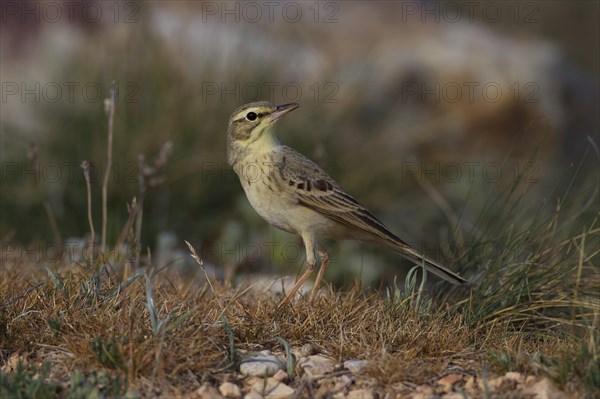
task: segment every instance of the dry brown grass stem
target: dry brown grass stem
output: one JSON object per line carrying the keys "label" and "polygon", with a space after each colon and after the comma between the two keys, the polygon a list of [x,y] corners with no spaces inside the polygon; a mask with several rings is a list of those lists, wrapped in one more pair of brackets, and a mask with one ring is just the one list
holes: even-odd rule
{"label": "dry brown grass stem", "polygon": [[224,307],[221,303],[216,293],[210,278],[204,266],[203,260],[198,256],[196,251],[192,245],[187,241],[185,241],[185,242],[190,250],[191,251],[191,255],[200,267],[203,272],[213,294],[217,303],[222,311],[224,311]]}
{"label": "dry brown grass stem", "polygon": [[[89,170],[90,165],[88,161],[84,160],[80,165],[83,170],[84,177],[86,182],[87,202],[87,213],[88,221],[90,229],[90,241],[92,244],[92,248],[95,241],[95,230],[93,222],[92,211],[92,201],[91,182]],[[93,254],[93,247],[92,249],[92,256]]]}
{"label": "dry brown grass stem", "polygon": [[101,248],[103,252],[106,250],[106,238],[108,213],[107,209],[108,185],[112,164],[113,135],[116,94],[116,89],[112,87],[110,91],[111,95],[105,102],[105,106],[108,114],[108,127],[107,150],[107,162],[102,187],[102,233]]}

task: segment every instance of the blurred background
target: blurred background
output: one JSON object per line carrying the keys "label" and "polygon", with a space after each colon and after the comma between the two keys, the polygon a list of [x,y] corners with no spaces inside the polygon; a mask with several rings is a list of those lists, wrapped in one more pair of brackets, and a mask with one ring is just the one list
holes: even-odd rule
{"label": "blurred background", "polygon": [[[113,246],[121,233],[133,198],[141,199],[139,176],[144,175],[146,189],[139,246],[159,267],[188,254],[183,239],[192,243],[219,275],[249,272],[295,274],[305,258],[300,240],[269,226],[252,210],[235,175],[226,164],[226,134],[229,115],[237,106],[251,101],[298,102],[302,106],[278,124],[279,139],[313,159],[403,239],[439,258],[439,243],[451,241],[453,228],[469,228],[490,196],[507,188],[521,176],[521,189],[532,192],[528,205],[535,211],[543,201],[554,201],[555,187],[569,184],[573,171],[581,165],[574,185],[587,194],[597,186],[597,159],[590,142],[599,143],[599,3],[586,1],[352,2],[247,2],[139,1],[109,2],[3,1],[1,5],[1,170],[0,232],[5,256],[12,242],[32,251],[54,244],[75,246],[90,239],[85,182],[80,164],[84,159],[91,162],[92,212],[98,241],[101,223],[101,186],[107,159],[107,114],[104,106],[112,88],[118,90],[114,121],[113,166],[108,185],[108,243]],[[350,284],[356,276],[373,285],[383,276],[395,274],[399,259],[383,250],[358,243],[327,243],[333,258],[328,280]]]}

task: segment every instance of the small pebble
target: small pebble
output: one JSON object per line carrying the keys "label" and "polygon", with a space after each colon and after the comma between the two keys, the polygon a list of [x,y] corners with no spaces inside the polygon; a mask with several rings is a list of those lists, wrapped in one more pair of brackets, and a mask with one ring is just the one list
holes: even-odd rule
{"label": "small pebble", "polygon": [[291,399],[294,395],[294,389],[290,387],[285,384],[278,381],[275,378],[271,377],[259,382],[255,382],[251,387],[252,391],[262,395],[266,399]]}
{"label": "small pebble", "polygon": [[307,357],[314,354],[315,353],[315,349],[314,348],[311,344],[307,343],[300,348],[299,352],[300,356],[305,357]]}
{"label": "small pebble", "polygon": [[525,376],[522,374],[518,372],[507,372],[504,377],[507,379],[515,380],[516,381],[521,382],[525,382]]}
{"label": "small pebble", "polygon": [[289,376],[288,373],[282,370],[278,370],[272,377],[281,382],[286,382],[289,380]]}
{"label": "small pebble", "polygon": [[453,387],[453,385],[462,380],[462,376],[458,374],[449,374],[441,378],[437,381],[437,384],[441,385],[444,391],[448,392],[452,391]]}
{"label": "small pebble", "polygon": [[264,398],[261,394],[254,390],[251,390],[249,393],[244,396],[244,399],[264,399]]}
{"label": "small pebble", "polygon": [[199,398],[200,399],[217,399],[222,398],[222,397],[218,390],[214,387],[208,384],[204,384],[199,388],[195,391],[195,397]]}
{"label": "small pebble", "polygon": [[347,399],[375,399],[375,396],[373,392],[369,390],[365,389],[358,389],[356,390],[350,391],[347,396]]}
{"label": "small pebble", "polygon": [[363,360],[348,360],[343,363],[344,367],[345,368],[354,374],[358,374],[362,372],[368,363],[367,361]]}
{"label": "small pebble", "polygon": [[320,355],[314,355],[310,356],[303,361],[298,363],[300,367],[308,377],[320,376],[333,371],[336,363],[333,359]]}
{"label": "small pebble", "polygon": [[290,399],[294,397],[295,390],[283,383],[279,383],[271,390],[267,392],[265,398],[268,399]]}
{"label": "small pebble", "polygon": [[230,382],[223,382],[219,387],[219,392],[224,396],[228,398],[240,398],[241,396],[241,392],[240,388],[236,385]]}
{"label": "small pebble", "polygon": [[278,370],[283,370],[287,364],[282,359],[268,351],[263,351],[259,353],[250,355],[241,361],[240,366],[240,373],[246,376],[265,377],[273,376]]}

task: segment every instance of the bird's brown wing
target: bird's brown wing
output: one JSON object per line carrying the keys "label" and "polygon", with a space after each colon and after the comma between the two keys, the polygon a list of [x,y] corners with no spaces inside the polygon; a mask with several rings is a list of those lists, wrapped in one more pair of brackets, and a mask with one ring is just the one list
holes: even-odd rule
{"label": "bird's brown wing", "polygon": [[289,147],[284,147],[283,156],[279,164],[280,177],[292,188],[296,196],[298,203],[331,219],[347,227],[364,232],[363,236],[373,235],[372,240],[383,239],[394,245],[408,245],[392,233],[367,209],[354,198],[343,190],[336,181],[325,172],[316,164]]}

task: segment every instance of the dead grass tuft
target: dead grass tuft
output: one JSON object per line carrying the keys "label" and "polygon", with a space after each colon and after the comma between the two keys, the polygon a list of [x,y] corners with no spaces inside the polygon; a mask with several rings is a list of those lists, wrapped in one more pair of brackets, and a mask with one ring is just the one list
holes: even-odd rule
{"label": "dead grass tuft", "polygon": [[[128,388],[149,395],[165,395],[189,393],[206,382],[213,383],[232,378],[228,334],[221,321],[223,316],[231,327],[236,351],[282,350],[280,338],[296,348],[310,342],[317,352],[328,355],[341,362],[350,359],[371,360],[364,374],[382,392],[392,392],[400,381],[404,387],[430,383],[451,367],[474,375],[486,366],[498,371],[514,369],[530,373],[561,374],[544,357],[555,357],[561,353],[573,353],[579,341],[572,336],[547,333],[544,338],[515,334],[501,318],[496,325],[485,321],[472,328],[457,308],[431,305],[426,313],[408,297],[384,298],[380,293],[366,292],[357,287],[345,292],[329,291],[311,304],[302,299],[277,311],[278,297],[244,288],[231,289],[213,281],[214,293],[198,281],[189,281],[174,275],[163,275],[150,280],[157,319],[166,320],[165,334],[154,334],[148,304],[146,281],[140,277],[124,288],[119,273],[92,273],[78,266],[62,265],[53,269],[54,276],[43,272],[38,265],[16,263],[0,271],[0,304],[5,304],[1,313],[0,345],[3,364],[16,355],[23,357],[27,364],[51,363],[50,380],[63,384],[70,380],[75,370],[90,372],[99,369],[128,380]],[[23,290],[39,281],[45,283],[23,296]],[[98,274],[103,274],[101,285],[90,288]],[[573,375],[562,382],[572,381]]]}

